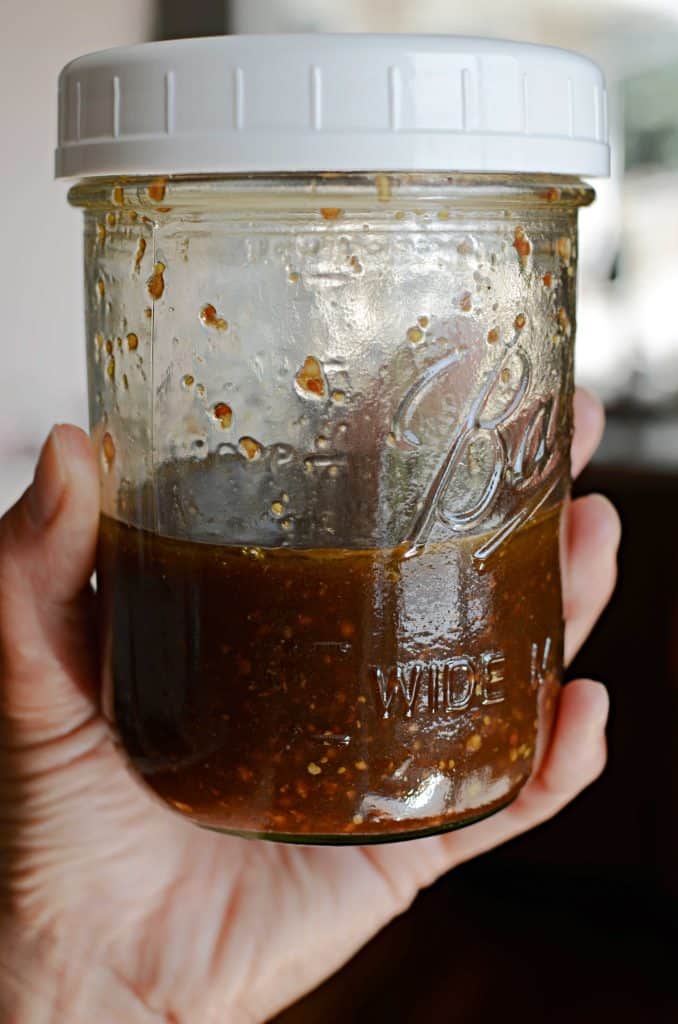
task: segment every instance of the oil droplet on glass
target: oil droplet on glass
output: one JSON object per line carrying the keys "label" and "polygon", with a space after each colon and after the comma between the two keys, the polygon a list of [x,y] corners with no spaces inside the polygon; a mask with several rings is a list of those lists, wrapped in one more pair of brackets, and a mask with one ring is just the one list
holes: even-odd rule
{"label": "oil droplet on glass", "polygon": [[106,291],[104,279],[100,278],[97,280],[96,287],[97,295],[101,300],[105,295],[105,291]]}
{"label": "oil droplet on glass", "polygon": [[222,429],[228,429],[232,425],[233,417],[233,413],[231,408],[226,402],[221,402],[216,404],[213,410],[214,418],[220,422]]}
{"label": "oil droplet on glass", "polygon": [[383,174],[377,174],[375,178],[375,184],[376,186],[378,199],[383,202],[387,202],[391,199],[392,193],[389,175],[381,173]]}
{"label": "oil droplet on glass", "polygon": [[118,185],[113,188],[112,193],[112,200],[113,204],[118,206],[123,205],[124,201],[124,192],[123,187]]}
{"label": "oil droplet on glass", "polygon": [[138,240],[137,247],[134,259],[134,268],[135,272],[139,272],[146,249],[147,244],[145,239],[143,237]]}
{"label": "oil droplet on glass", "polygon": [[303,398],[311,398],[320,399],[325,397],[327,393],[327,386],[325,378],[320,362],[314,356],[307,356],[303,365],[297,372],[294,380],[296,392]]}
{"label": "oil droplet on glass", "polygon": [[115,444],[110,433],[106,432],[103,437],[102,444],[102,449],[105,461],[109,468],[115,459],[116,449]]}
{"label": "oil droplet on glass", "polygon": [[109,211],[106,215],[106,223],[108,227],[113,228],[117,225],[117,218],[115,212]]}
{"label": "oil droplet on glass", "polygon": [[514,236],[514,240],[512,244],[518,254],[522,268],[526,266],[528,258],[532,250],[531,244],[523,228],[519,226],[515,228]]}
{"label": "oil droplet on glass", "polygon": [[401,210],[395,212],[395,219],[400,221],[405,219],[405,212]]}
{"label": "oil droplet on glass", "polygon": [[346,393],[341,390],[334,390],[331,395],[331,400],[336,404],[343,404],[346,400]]}
{"label": "oil droplet on glass", "polygon": [[144,310],[144,315],[146,319],[151,319],[153,314],[151,308],[147,306]]}
{"label": "oil droplet on glass", "polygon": [[200,315],[200,319],[204,326],[214,328],[223,331],[228,330],[228,322],[223,318],[219,316],[214,305],[207,303],[201,310]]}
{"label": "oil droplet on glass", "polygon": [[154,203],[161,202],[165,198],[166,190],[166,179],[159,177],[149,184],[147,191],[149,199]]}
{"label": "oil droplet on glass", "polygon": [[326,220],[330,221],[339,219],[343,212],[342,208],[329,207],[325,207],[320,210],[322,217]]}
{"label": "oil droplet on glass", "polygon": [[129,351],[137,351],[139,342],[138,337],[134,332],[127,333],[127,342]]}
{"label": "oil droplet on glass", "polygon": [[251,437],[245,436],[239,439],[239,451],[250,461],[256,460],[261,456],[262,448],[261,444]]}
{"label": "oil droplet on glass", "polygon": [[271,510],[274,516],[279,517],[283,516],[284,510],[284,503],[280,500],[274,500],[271,505]]}
{"label": "oil droplet on glass", "polygon": [[299,283],[300,278],[300,273],[293,271],[288,274],[288,281],[293,284]]}
{"label": "oil droplet on glass", "polygon": [[553,278],[551,272],[546,272],[543,276],[542,280],[545,287],[550,289],[553,283]]}
{"label": "oil droplet on glass", "polygon": [[154,301],[158,300],[162,297],[165,288],[164,273],[166,267],[164,263],[158,261],[155,266],[153,275],[147,280],[147,287],[149,294]]}
{"label": "oil droplet on glass", "polygon": [[107,339],[105,343],[105,349],[108,355],[111,355],[113,351],[113,343],[112,339]]}
{"label": "oil droplet on glass", "polygon": [[500,334],[498,328],[493,328],[488,332],[487,339],[488,343],[495,344],[499,340]]}
{"label": "oil droplet on glass", "polygon": [[430,321],[428,316],[420,316],[418,319],[418,324],[422,329],[426,329],[429,325]]}
{"label": "oil droplet on glass", "polygon": [[317,448],[320,450],[325,450],[329,449],[330,445],[330,441],[327,437],[323,435],[319,435],[316,439],[315,443]]}
{"label": "oil droplet on glass", "polygon": [[525,314],[521,313],[516,316],[514,323],[514,328],[518,331],[522,330],[525,326],[526,322]]}
{"label": "oil droplet on glass", "polygon": [[566,337],[569,337],[571,333],[571,324],[570,319],[566,310],[564,307],[559,307],[557,314],[557,319],[559,327],[562,330]]}
{"label": "oil droplet on glass", "polygon": [[200,397],[204,397],[206,393],[205,385],[201,383],[198,383],[196,387],[196,391],[197,393]]}
{"label": "oil droplet on glass", "polygon": [[423,340],[424,334],[420,327],[416,326],[412,326],[407,331],[407,338],[412,344],[417,344]]}
{"label": "oil droplet on glass", "polygon": [[457,246],[457,251],[460,255],[469,256],[473,254],[475,250],[475,244],[474,239],[470,236],[466,236]]}
{"label": "oil droplet on glass", "polygon": [[563,236],[558,238],[555,244],[556,253],[560,258],[564,265],[569,267],[572,256],[572,245],[571,240],[568,236]]}
{"label": "oil droplet on glass", "polygon": [[182,385],[187,391],[191,388],[195,382],[193,375],[187,374],[182,377]]}
{"label": "oil droplet on glass", "polygon": [[113,381],[115,376],[115,357],[111,356],[107,362],[106,371],[109,380]]}
{"label": "oil droplet on glass", "polygon": [[96,228],[96,239],[99,246],[102,247],[104,246],[106,239],[106,226],[102,223],[97,223]]}

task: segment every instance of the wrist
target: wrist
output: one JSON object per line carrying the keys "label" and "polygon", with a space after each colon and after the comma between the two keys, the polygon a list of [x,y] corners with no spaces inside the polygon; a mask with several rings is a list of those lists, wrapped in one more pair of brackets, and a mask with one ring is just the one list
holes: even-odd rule
{"label": "wrist", "polygon": [[58,944],[45,937],[31,936],[28,931],[4,921],[0,926],[0,1021],[7,1024],[97,1024],[148,1024],[157,1018],[131,989],[99,960],[85,950],[71,949],[64,957],[58,953]]}
{"label": "wrist", "polygon": [[59,1002],[56,974],[46,968],[43,943],[38,940],[29,940],[26,935],[20,935],[13,925],[3,922],[0,926],[0,1020],[18,1024],[53,1024],[55,1009]]}

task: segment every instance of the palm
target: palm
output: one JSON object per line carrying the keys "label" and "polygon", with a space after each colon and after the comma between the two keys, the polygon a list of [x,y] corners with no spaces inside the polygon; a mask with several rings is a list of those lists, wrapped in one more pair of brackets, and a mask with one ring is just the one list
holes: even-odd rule
{"label": "palm", "polygon": [[[24,821],[4,851],[9,861],[33,864],[28,878],[24,875],[20,901],[27,918],[41,927],[52,925],[61,933],[77,935],[77,945],[84,951],[97,950],[100,961],[124,989],[136,993],[156,1011],[183,1015],[190,1006],[197,1020],[204,1020],[209,1007],[243,1004],[242,993],[264,1015],[276,1007],[270,993],[282,1004],[337,966],[441,868],[441,848],[437,841],[378,848],[327,849],[271,846],[200,831],[156,805],[131,778],[98,719],[53,746],[50,771],[40,779],[24,809]],[[74,756],[78,766],[77,792],[72,793]],[[57,848],[61,852],[56,864],[48,854]],[[28,772],[30,750],[22,754]],[[54,792],[64,795],[54,807]]]}
{"label": "palm", "polygon": [[[129,776],[98,718],[52,747],[50,773],[41,776],[23,807],[23,820],[5,847],[7,862],[23,867],[19,905],[28,920],[41,928],[53,926],[60,934],[75,935],[83,951],[97,950],[100,961],[122,987],[138,994],[154,1010],[182,1014],[190,1007],[197,1020],[203,1020],[211,1004],[236,1005],[244,991],[268,1013],[273,1007],[267,991],[257,992],[262,963],[268,966],[265,989],[273,987],[282,1001],[309,986],[342,960],[401,907],[419,879],[431,877],[433,866],[428,844],[380,850],[275,847],[199,831],[154,803]],[[289,969],[291,954],[298,962],[289,993],[280,990],[286,979],[275,973]],[[28,774],[31,753],[27,749],[20,757]],[[77,762],[77,791],[73,792],[73,769]],[[391,880],[397,860],[404,870]],[[58,848],[57,862],[49,854]]]}
{"label": "palm", "polygon": [[[404,908],[419,888],[456,863],[494,845],[551,815],[601,770],[603,753],[600,729],[601,694],[595,684],[577,683],[564,690],[554,740],[539,773],[510,808],[481,824],[443,837],[380,847],[334,849],[273,846],[200,831],[156,804],[130,777],[97,709],[90,681],[97,673],[96,652],[85,641],[90,632],[90,598],[69,602],[68,615],[57,624],[44,609],[27,617],[15,593],[27,583],[15,559],[5,560],[0,575],[0,638],[4,657],[5,731],[9,739],[0,750],[0,805],[12,812],[0,843],[0,856],[7,866],[3,882],[24,930],[48,939],[64,978],[64,991],[105,980],[108,1002],[169,1021],[222,1020],[261,1021],[337,968],[392,916]],[[582,641],[611,587],[615,526],[605,505],[590,502],[572,506],[566,591],[569,652]],[[80,589],[90,571],[96,509],[89,534],[81,527]],[[43,563],[35,572],[29,601],[54,572],[75,570]],[[579,440],[581,462],[594,443],[596,430],[592,425]],[[39,672],[49,695],[21,685]],[[78,507],[84,523],[87,505],[80,487]],[[589,587],[584,601],[578,580],[584,573]],[[599,544],[607,522],[608,543]]]}

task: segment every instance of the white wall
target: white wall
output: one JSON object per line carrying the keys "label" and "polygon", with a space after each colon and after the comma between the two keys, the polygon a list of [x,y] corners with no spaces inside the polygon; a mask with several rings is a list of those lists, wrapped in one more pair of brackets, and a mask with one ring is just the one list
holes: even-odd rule
{"label": "white wall", "polygon": [[[585,38],[592,40],[596,51],[604,50],[606,41],[627,23],[640,44],[626,57],[638,61],[645,59],[641,51],[661,51],[663,40],[656,28],[659,21],[673,22],[678,15],[677,0],[570,0],[565,4],[557,4],[552,0],[448,0],[287,0],[230,0],[230,22],[234,32],[344,31],[405,32],[447,32],[459,34],[477,34],[538,41],[555,45],[575,47]],[[598,41],[593,38],[600,33],[602,38]]]}
{"label": "white wall", "polygon": [[149,39],[154,8],[150,0],[117,0],[113,3],[90,3],[85,0],[2,0],[0,43],[0,307],[2,311],[0,331],[0,512],[28,483],[35,453],[53,421],[69,420],[86,424],[80,233],[80,213],[66,206],[66,186],[53,182],[53,153],[56,137],[56,86],[59,69],[69,60],[87,51]]}

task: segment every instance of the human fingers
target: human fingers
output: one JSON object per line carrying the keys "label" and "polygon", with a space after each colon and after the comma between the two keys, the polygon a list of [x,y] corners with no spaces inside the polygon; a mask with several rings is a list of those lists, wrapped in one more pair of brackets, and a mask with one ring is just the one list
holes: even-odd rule
{"label": "human fingers", "polygon": [[583,388],[577,388],[574,397],[574,431],[571,450],[571,459],[572,475],[575,479],[581,472],[589,461],[599,445],[603,435],[605,423],[605,417],[603,407],[598,398],[591,392]]}
{"label": "human fingers", "polygon": [[565,537],[563,565],[563,594],[565,626],[565,662],[569,663],[583,644],[609,600],[616,584],[617,572],[617,555],[621,534],[620,519],[614,507],[603,495],[593,494],[577,500],[570,506],[564,523]]}
{"label": "human fingers", "polygon": [[0,693],[3,721],[4,741],[11,746],[46,742],[76,728],[92,714],[95,635],[92,617],[92,596],[88,583],[94,566],[98,523],[99,495],[96,463],[88,436],[74,426],[55,426],[42,449],[33,481],[21,499],[0,519]]}
{"label": "human fingers", "polygon": [[417,891],[460,863],[486,852],[519,835],[532,829],[555,815],[598,777],[604,768],[606,757],[605,730],[609,707],[607,691],[601,683],[581,679],[568,684],[562,689],[552,735],[548,748],[539,768],[510,806],[481,822],[443,836],[375,849],[370,856],[379,861],[381,872],[404,892],[397,902],[401,910]]}

